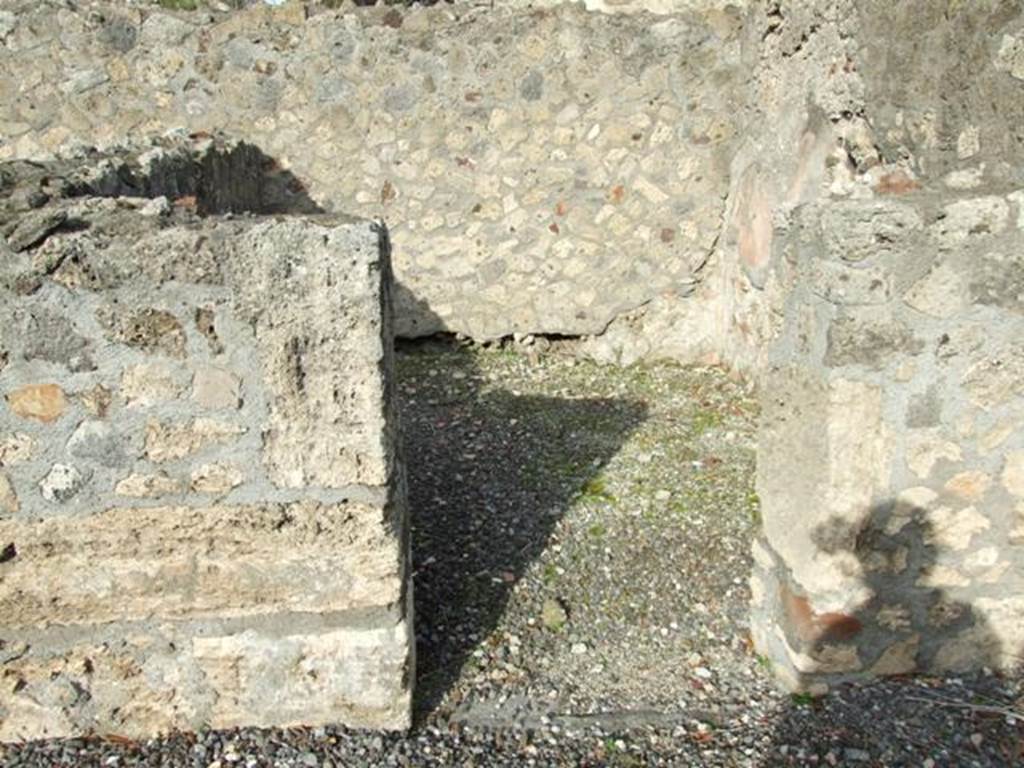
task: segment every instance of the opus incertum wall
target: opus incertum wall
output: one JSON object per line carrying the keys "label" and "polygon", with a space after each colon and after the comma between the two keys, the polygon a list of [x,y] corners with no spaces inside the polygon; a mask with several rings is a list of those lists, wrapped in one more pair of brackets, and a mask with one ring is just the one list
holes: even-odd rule
{"label": "opus incertum wall", "polygon": [[455,6],[329,10],[316,3],[289,2],[275,8],[260,2],[235,13],[177,13],[111,2],[91,13],[27,3],[0,25],[0,157],[35,157],[76,141],[103,145],[183,127],[187,132],[220,131],[251,141],[302,179],[313,199],[338,210],[388,221],[397,276],[407,290],[395,295],[397,331],[406,336],[448,330],[487,340],[515,333],[599,334],[612,320],[657,298],[680,300],[694,291],[720,228],[728,186],[726,171],[745,103],[738,14],[609,17],[569,5],[549,9]]}
{"label": "opus incertum wall", "polygon": [[914,2],[886,14],[881,4],[867,1],[782,7],[762,62],[784,62],[761,78],[765,104],[776,110],[794,84],[812,94],[804,122],[787,143],[796,163],[751,154],[736,197],[736,260],[775,320],[760,362],[762,409],[758,461],[758,490],[762,503],[763,535],[754,552],[752,627],[756,643],[788,686],[820,690],[833,681],[912,672],[1019,667],[1024,651],[1024,237],[1024,10],[1018,4]]}
{"label": "opus incertum wall", "polygon": [[400,729],[409,725],[412,664],[404,486],[391,393],[392,342],[388,243],[379,225],[333,215],[254,216],[230,211],[259,209],[270,189],[255,172],[265,159],[250,146],[203,143],[154,147],[139,156],[89,157],[72,164],[2,166],[4,232],[0,260],[0,741],[97,732],[139,736],[173,729],[336,722]]}
{"label": "opus incertum wall", "polygon": [[1018,664],[1024,647],[1024,237],[1020,192],[959,195],[919,188],[892,199],[838,200],[800,207],[778,239],[775,265],[789,285],[786,320],[764,376],[758,471],[764,523],[763,540],[755,546],[754,628],[757,645],[771,655],[789,685],[819,689],[830,681],[864,674],[903,674],[923,669],[956,673],[978,667],[1011,668]]}
{"label": "opus incertum wall", "polygon": [[[376,434],[389,446],[385,352],[349,369],[325,363],[370,316],[312,310],[347,290],[372,290],[339,266],[368,225],[297,216],[325,206],[386,220],[395,246],[395,329],[407,337],[447,330],[482,340],[513,334],[577,334],[583,354],[624,363],[658,357],[730,365],[760,379],[764,401],[758,484],[765,519],[752,580],[754,638],[789,687],[819,689],[835,680],[912,671],[1012,666],[1024,647],[1024,373],[1021,369],[1024,193],[1024,10],[1016,3],[859,0],[556,2],[333,10],[312,2],[177,14],[142,5],[95,2],[89,12],[28,1],[0,10],[0,157],[39,159],[171,130],[197,136],[223,129],[268,151],[273,162],[246,145],[200,157],[198,176],[163,154],[130,161],[150,170],[119,175],[102,164],[64,195],[128,196],[135,202],[50,203],[26,196],[14,226],[5,229],[7,283],[0,466],[0,524],[18,533],[0,568],[14,623],[3,625],[1,736],[34,721],[39,733],[83,729],[114,680],[165,680],[188,704],[140,699],[151,724],[269,722],[262,693],[214,671],[289,658],[337,663],[336,675],[310,675],[303,685],[340,686],[296,719],[402,725],[408,685],[400,472],[390,459],[366,457],[359,446]],[[101,613],[83,601],[103,594],[104,561],[46,543],[95,535],[103,553],[139,548],[146,566],[117,603],[134,632],[118,632],[105,668],[74,655],[110,642],[107,636],[54,629]],[[188,534],[195,561],[150,539],[122,541],[95,514],[132,518],[160,507],[152,527],[192,516],[205,498],[230,519]],[[294,561],[268,519],[319,522],[336,520],[345,545]],[[40,584],[14,572],[64,573],[29,558],[84,558],[74,593],[43,610]],[[274,313],[274,291],[319,274],[345,290],[314,290]],[[139,229],[99,270],[107,238],[90,217]],[[105,670],[86,699],[75,694],[83,666]],[[285,220],[216,217],[232,209],[294,214]],[[331,506],[336,514],[259,512],[287,504]],[[349,232],[329,259],[313,232]],[[343,559],[329,570],[348,585],[317,581],[318,557]],[[308,250],[329,273],[284,267]],[[356,390],[331,378],[344,371],[376,383]],[[325,592],[274,591],[307,579]],[[388,348],[385,308],[373,342]],[[190,205],[210,217],[179,224]],[[272,690],[309,690],[289,679]],[[285,625],[306,639],[280,640]],[[95,298],[71,305],[68,290]],[[228,455],[251,456],[232,469]]]}

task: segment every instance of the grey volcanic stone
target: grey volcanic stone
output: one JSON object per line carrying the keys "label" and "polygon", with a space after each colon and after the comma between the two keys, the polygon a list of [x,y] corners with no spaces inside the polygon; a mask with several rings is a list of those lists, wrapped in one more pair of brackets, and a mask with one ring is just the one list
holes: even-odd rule
{"label": "grey volcanic stone", "polygon": [[106,421],[89,420],[82,422],[72,435],[67,444],[67,452],[76,458],[89,460],[107,467],[123,466],[127,460],[122,438]]}

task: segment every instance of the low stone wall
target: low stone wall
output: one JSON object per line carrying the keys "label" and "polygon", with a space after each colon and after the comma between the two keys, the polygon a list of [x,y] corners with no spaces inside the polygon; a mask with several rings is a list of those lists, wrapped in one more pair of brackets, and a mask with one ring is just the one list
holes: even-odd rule
{"label": "low stone wall", "polygon": [[[193,209],[245,209],[261,198],[261,183],[220,185],[209,169],[253,164],[255,148],[204,141],[200,146],[157,146],[137,157],[91,158],[49,167],[2,166],[4,240],[0,240],[0,628],[0,741],[97,732],[136,736],[173,729],[336,722],[401,729],[409,724],[412,665],[404,483],[391,396],[390,248],[379,225],[339,216],[198,216]],[[173,198],[95,197],[94,192],[123,193],[126,188],[172,193]]]}

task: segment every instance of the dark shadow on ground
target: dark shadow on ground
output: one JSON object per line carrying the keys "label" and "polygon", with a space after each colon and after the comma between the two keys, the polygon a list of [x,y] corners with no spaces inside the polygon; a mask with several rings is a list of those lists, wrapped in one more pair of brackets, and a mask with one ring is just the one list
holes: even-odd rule
{"label": "dark shadow on ground", "polygon": [[397,364],[404,445],[408,466],[412,534],[417,660],[416,715],[419,722],[435,711],[458,677],[460,668],[496,626],[514,587],[532,561],[544,550],[553,529],[578,491],[601,470],[647,415],[644,404],[621,399],[568,399],[533,396],[488,389],[470,351],[435,340],[401,343]]}
{"label": "dark shadow on ground", "polygon": [[[1024,765],[1024,689],[1019,669],[1000,675],[978,669],[999,669],[1004,652],[1000,639],[981,612],[944,588],[965,552],[953,551],[956,537],[936,530],[929,511],[893,500],[874,506],[861,524],[856,526],[837,518],[820,525],[811,536],[825,553],[854,552],[859,563],[863,581],[873,596],[851,617],[844,617],[843,625],[856,628],[844,641],[857,646],[864,671],[871,670],[882,678],[874,681],[857,675],[835,675],[830,693],[818,699],[798,695],[775,723],[770,756],[762,766],[826,764],[895,766],[946,765],[999,766]],[[809,646],[812,656],[838,641],[826,630]]]}

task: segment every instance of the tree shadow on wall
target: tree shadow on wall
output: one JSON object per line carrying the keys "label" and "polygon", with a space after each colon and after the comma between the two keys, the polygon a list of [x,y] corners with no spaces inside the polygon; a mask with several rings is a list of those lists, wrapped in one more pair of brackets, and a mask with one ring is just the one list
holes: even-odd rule
{"label": "tree shadow on wall", "polygon": [[398,383],[411,512],[417,664],[416,721],[435,713],[474,651],[497,626],[516,583],[544,549],[554,529],[580,488],[597,475],[648,415],[645,404],[624,399],[573,399],[522,394],[492,388],[478,367],[473,351],[436,338],[399,344]]}
{"label": "tree shadow on wall", "polygon": [[[810,655],[819,659],[845,643],[857,644],[863,671],[882,677],[877,682],[851,671],[832,674],[830,694],[818,699],[794,695],[792,706],[775,722],[770,757],[762,766],[804,765],[824,761],[846,765],[920,765],[930,758],[938,764],[948,764],[950,749],[971,755],[973,765],[1002,766],[1024,762],[1024,722],[1007,721],[1006,713],[1018,706],[1010,694],[1020,671],[1001,675],[976,671],[981,667],[997,669],[1005,659],[1003,644],[982,613],[949,592],[945,585],[958,582],[963,556],[978,549],[957,551],[963,540],[954,517],[964,512],[925,509],[891,500],[876,506],[858,527],[837,517],[815,528],[811,539],[825,553],[853,552],[872,597],[851,616],[819,616],[816,637],[810,644]],[[910,676],[914,669],[926,669],[926,675]],[[878,739],[880,727],[890,735]],[[800,637],[788,638],[798,648]]]}

